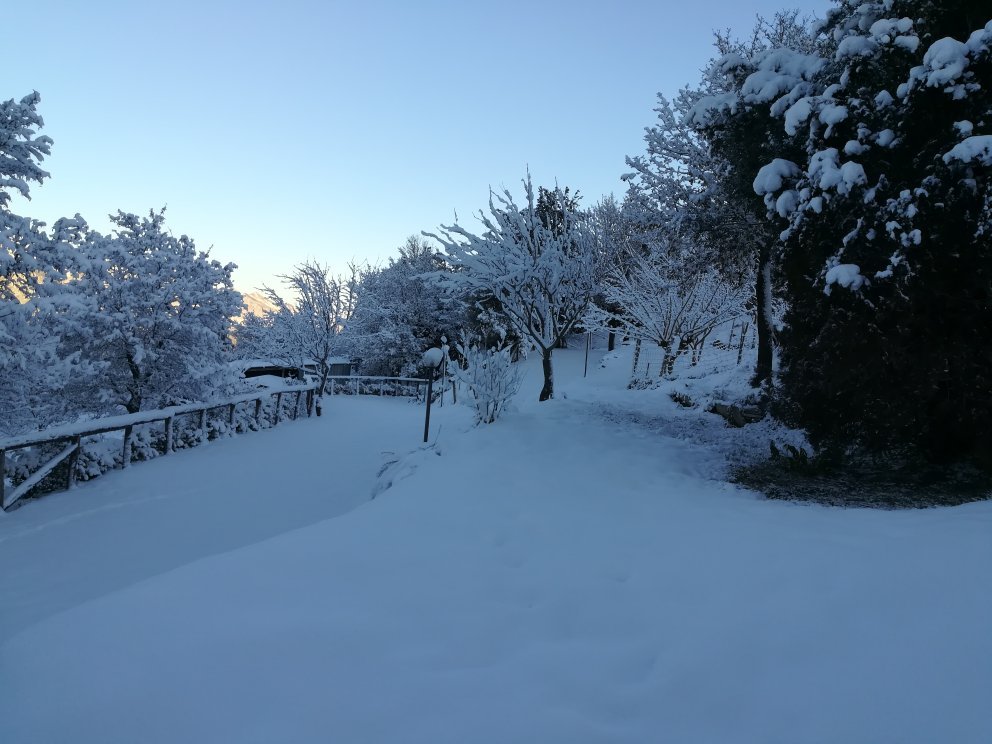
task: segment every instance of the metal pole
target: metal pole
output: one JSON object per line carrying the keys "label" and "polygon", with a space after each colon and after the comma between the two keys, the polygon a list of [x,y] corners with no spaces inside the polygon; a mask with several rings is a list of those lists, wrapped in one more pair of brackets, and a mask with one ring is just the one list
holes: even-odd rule
{"label": "metal pole", "polygon": [[433,376],[433,372],[427,382],[426,410],[425,417],[424,437],[423,441],[427,444],[429,437],[429,429],[431,406]]}

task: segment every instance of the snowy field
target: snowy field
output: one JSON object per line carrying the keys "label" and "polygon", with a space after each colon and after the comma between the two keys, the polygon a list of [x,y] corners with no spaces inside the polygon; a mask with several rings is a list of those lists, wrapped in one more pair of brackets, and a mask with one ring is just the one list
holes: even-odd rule
{"label": "snowy field", "polygon": [[466,409],[447,405],[432,417],[432,447],[419,447],[423,409],[404,401],[336,396],[321,417],[222,441],[112,474],[0,517],[0,742],[957,742],[992,742],[992,502],[921,511],[843,510],[765,500],[719,480],[722,458],[710,447],[664,437],[642,421],[678,415],[664,396],[623,390],[625,364],[600,368],[597,351],[584,381],[580,349],[556,353],[559,399],[538,406],[539,363],[532,359],[517,411],[489,428],[473,429]]}

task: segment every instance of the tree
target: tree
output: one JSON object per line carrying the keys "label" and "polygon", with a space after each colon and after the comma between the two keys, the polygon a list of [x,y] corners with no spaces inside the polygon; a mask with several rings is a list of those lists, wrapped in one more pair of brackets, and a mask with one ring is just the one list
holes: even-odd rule
{"label": "tree", "polygon": [[204,398],[224,386],[231,321],[241,303],[230,282],[234,264],[224,266],[198,251],[187,236],[176,238],[163,230],[164,214],[152,212],[146,219],[123,213],[110,217],[118,229],[108,237],[91,230],[80,216],[58,220],[49,231],[43,223],[12,213],[11,195],[30,197],[29,186],[49,177],[39,164],[50,152],[52,141],[36,132],[44,124],[37,110],[37,92],[17,102],[10,100],[0,104],[0,431],[9,432],[61,423],[78,415],[116,413]]}
{"label": "tree", "polygon": [[602,263],[594,236],[576,213],[570,210],[564,192],[556,191],[553,202],[561,217],[561,225],[550,227],[545,225],[537,208],[533,185],[529,173],[523,182],[527,204],[519,209],[508,190],[490,193],[489,217],[480,211],[479,218],[486,231],[479,237],[458,225],[441,227],[439,234],[424,233],[440,242],[455,271],[442,277],[441,281],[457,292],[497,301],[502,315],[513,332],[535,345],[542,353],[544,383],[540,395],[541,402],[553,397],[552,353],[584,314],[597,288]]}
{"label": "tree", "polygon": [[887,3],[842,1],[828,15],[824,29],[821,69],[812,88],[787,92],[776,107],[781,133],[792,140],[791,147],[767,162],[755,184],[770,206],[789,218],[781,249],[789,310],[783,336],[782,405],[821,447],[840,453],[853,448],[874,453],[900,451],[939,461],[968,458],[988,460],[992,447],[992,349],[986,335],[992,324],[992,188],[989,177],[992,166],[992,97],[992,26],[972,2],[903,0]]}
{"label": "tree", "polygon": [[360,277],[354,311],[346,326],[343,341],[354,358],[359,358],[364,372],[371,374],[397,375],[412,371],[418,365],[424,349],[438,343],[441,336],[455,337],[465,323],[465,303],[448,295],[430,276],[450,271],[443,258],[427,241],[412,235],[399,250],[399,258],[391,259],[387,266],[366,269]]}
{"label": "tree", "polygon": [[603,293],[610,310],[600,310],[597,314],[601,322],[612,323],[634,338],[656,343],[666,351],[659,371],[660,376],[670,375],[679,356],[697,345],[717,327],[746,313],[748,294],[744,284],[732,285],[712,267],[694,269],[672,244],[657,244],[650,250],[630,249],[624,260],[616,264],[605,280]]}
{"label": "tree", "polygon": [[8,100],[0,104],[0,432],[11,433],[60,420],[73,405],[64,393],[66,383],[80,365],[78,357],[64,357],[60,352],[59,317],[64,317],[69,307],[62,286],[69,270],[75,266],[80,236],[85,233],[85,224],[78,216],[73,220],[59,220],[49,234],[44,223],[14,213],[11,209],[11,197],[16,194],[30,200],[30,184],[42,184],[49,174],[39,165],[54,144],[49,137],[36,135],[44,123],[37,109],[40,97],[36,92],[17,101]]}
{"label": "tree", "polygon": [[342,351],[342,333],[355,307],[357,279],[357,270],[352,268],[350,277],[332,275],[328,266],[309,260],[295,267],[293,273],[280,277],[296,298],[292,306],[273,289],[265,287],[263,291],[276,308],[258,322],[251,322],[248,327],[249,335],[244,336],[243,353],[260,354],[295,366],[312,368],[318,376],[317,396],[324,395],[331,368],[331,359]]}
{"label": "tree", "polygon": [[760,19],[750,39],[740,43],[720,34],[715,42],[720,55],[709,64],[699,87],[683,89],[672,103],[659,95],[658,124],[646,130],[647,155],[627,159],[634,171],[624,177],[629,181],[627,208],[640,225],[644,241],[675,235],[695,248],[692,260],[718,267],[734,285],[744,276],[752,277],[757,315],[758,356],[752,385],[770,382],[773,365],[773,265],[779,234],[784,226],[767,217],[766,205],[751,187],[757,170],[770,158],[769,152],[781,152],[780,125],[768,107],[783,91],[808,83],[822,61],[813,53],[814,38],[806,23],[793,12],[777,14],[769,23]]}
{"label": "tree", "polygon": [[[599,247],[603,275],[607,276],[612,273],[629,271],[627,257],[635,255],[642,246],[643,235],[627,207],[618,203],[611,193],[581,214],[587,227],[591,230]],[[608,351],[614,351],[617,330],[624,326],[617,318],[624,308],[609,299],[601,287],[592,300],[593,309],[602,312],[594,312],[590,319],[599,318],[604,320],[608,331]]]}
{"label": "tree", "polygon": [[79,272],[64,288],[65,295],[79,298],[80,304],[66,332],[65,344],[95,365],[96,373],[81,381],[109,406],[120,406],[130,413],[192,400],[202,400],[216,389],[226,370],[233,319],[241,308],[241,295],[232,288],[233,263],[224,265],[197,250],[192,239],[184,235],[177,238],[164,230],[164,210],[141,217],[121,212],[110,216],[117,229],[109,237],[91,233],[81,247],[87,254]]}

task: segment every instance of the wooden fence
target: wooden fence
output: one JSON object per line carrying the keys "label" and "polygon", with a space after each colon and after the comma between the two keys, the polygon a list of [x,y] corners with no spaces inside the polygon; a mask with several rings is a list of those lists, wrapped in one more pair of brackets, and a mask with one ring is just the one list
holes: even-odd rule
{"label": "wooden fence", "polygon": [[329,395],[342,394],[368,394],[384,396],[389,395],[398,395],[397,388],[412,387],[416,398],[420,399],[420,386],[428,384],[426,379],[416,378],[357,375],[328,376],[327,392]]}
{"label": "wooden fence", "polygon": [[[311,417],[314,407],[315,386],[311,385],[268,392],[261,391],[218,402],[194,404],[87,421],[82,423],[0,440],[0,507],[6,512],[21,505],[22,499],[64,462],[69,461],[63,488],[55,488],[48,492],[73,489],[76,484],[77,465],[84,437],[118,431],[123,431],[121,467],[128,468],[132,459],[132,434],[135,426],[160,422],[164,424],[164,456],[173,451],[174,420],[180,416],[198,416],[200,442],[207,441],[208,411],[227,409],[227,424],[234,426],[237,405],[254,402],[254,419],[257,425],[261,422],[264,401],[268,398],[276,397],[272,425],[278,425],[281,419],[283,397],[295,397],[291,416],[294,420],[300,416],[301,402],[305,403],[306,414]],[[47,444],[56,444],[66,442],[64,447],[27,478],[8,493],[6,487],[6,456],[9,451]]]}

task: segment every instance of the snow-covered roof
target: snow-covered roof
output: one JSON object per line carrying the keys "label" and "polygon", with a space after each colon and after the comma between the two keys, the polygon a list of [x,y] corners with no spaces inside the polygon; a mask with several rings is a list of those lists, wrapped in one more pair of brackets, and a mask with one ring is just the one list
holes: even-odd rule
{"label": "snow-covered roof", "polygon": [[259,358],[252,359],[239,359],[231,362],[231,366],[241,370],[259,367],[288,367],[295,366],[271,359]]}

